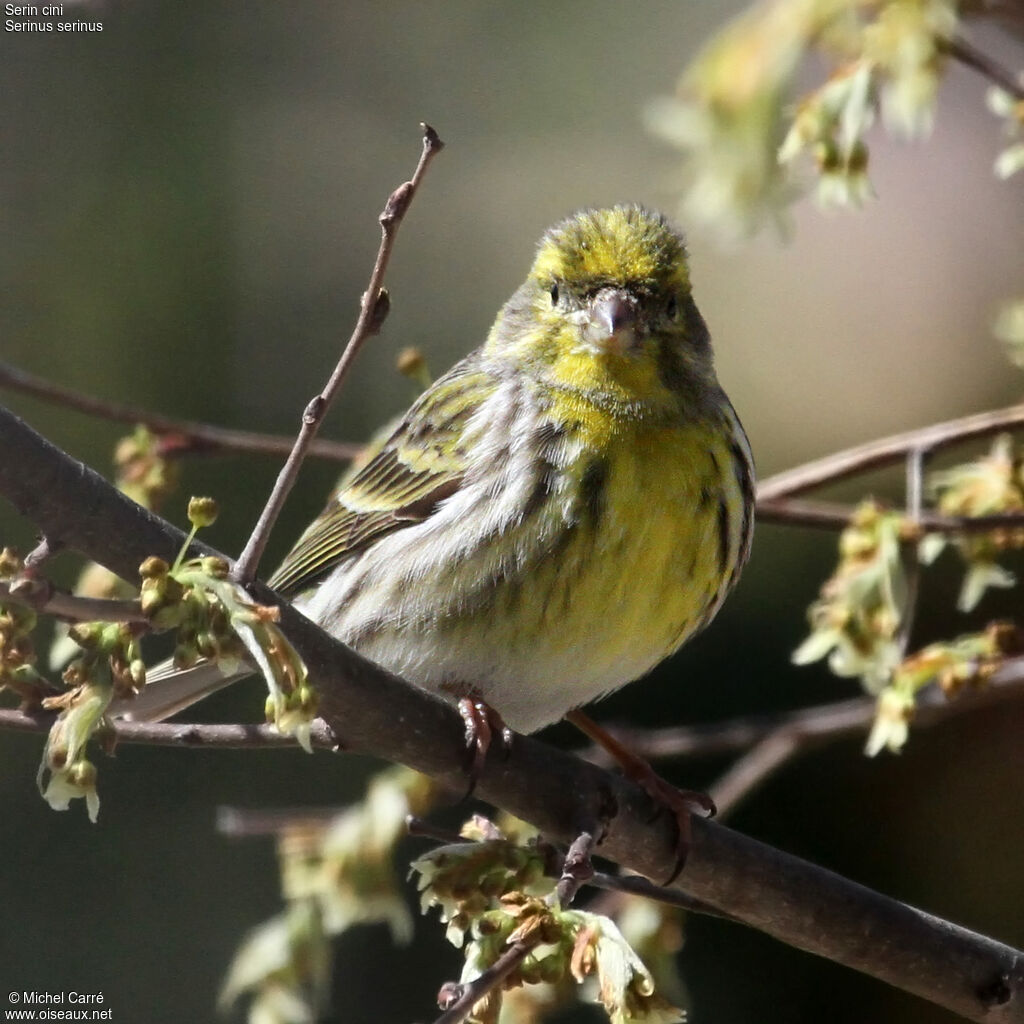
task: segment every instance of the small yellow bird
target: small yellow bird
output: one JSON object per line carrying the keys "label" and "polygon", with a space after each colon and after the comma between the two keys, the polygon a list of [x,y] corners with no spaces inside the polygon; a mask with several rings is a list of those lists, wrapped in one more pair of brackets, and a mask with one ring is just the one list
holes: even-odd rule
{"label": "small yellow bird", "polygon": [[[577,213],[545,233],[527,279],[500,311],[486,341],[422,393],[369,462],[354,474],[300,539],[269,583],[335,637],[418,686],[453,700],[468,698],[485,702],[512,728],[530,733],[649,671],[713,618],[749,555],[754,505],[753,465],[745,431],[715,376],[708,331],[692,297],[683,238],[659,215],[634,204]],[[128,710],[134,718],[161,718],[225,682],[213,665],[180,673],[176,692],[151,683]]]}

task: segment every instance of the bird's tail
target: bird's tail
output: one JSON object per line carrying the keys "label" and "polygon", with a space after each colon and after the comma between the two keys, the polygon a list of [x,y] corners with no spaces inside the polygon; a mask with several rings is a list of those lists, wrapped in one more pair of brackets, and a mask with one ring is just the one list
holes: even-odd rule
{"label": "bird's tail", "polygon": [[169,660],[147,670],[147,684],[135,698],[113,700],[108,713],[113,717],[136,722],[158,722],[170,717],[239,679],[252,674],[253,670],[248,665],[230,674],[225,674],[215,662],[203,661],[188,669],[178,671]]}

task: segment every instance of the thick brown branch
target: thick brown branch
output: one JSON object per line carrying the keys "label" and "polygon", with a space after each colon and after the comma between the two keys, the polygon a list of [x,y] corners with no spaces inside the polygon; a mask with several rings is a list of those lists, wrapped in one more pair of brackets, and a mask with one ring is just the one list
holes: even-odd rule
{"label": "thick brown branch", "polygon": [[[140,424],[162,437],[167,454],[238,452],[269,455],[286,455],[291,449],[295,439],[289,437],[230,429],[208,424],[168,417],[143,408],[99,399],[38,377],[0,361],[0,387],[32,396],[103,419],[135,425]],[[309,449],[308,455],[342,462],[351,460],[361,449],[360,445],[315,438]]]}
{"label": "thick brown branch", "polygon": [[444,146],[432,127],[423,123],[423,145],[420,158],[412,178],[392,193],[378,219],[381,226],[381,241],[367,288],[363,295],[356,324],[336,366],[324,389],[310,401],[303,415],[299,433],[256,525],[235,566],[234,578],[245,586],[253,579],[273,526],[293,486],[304,458],[332,402],[349,372],[356,356],[365,342],[379,331],[388,311],[389,299],[383,281],[400,225],[431,161]]}
{"label": "thick brown branch", "polygon": [[[678,886],[704,902],[787,943],[859,970],[938,1004],[969,1019],[994,1024],[1024,1024],[1024,953],[933,917],[712,822],[694,820],[692,849]],[[304,657],[320,693],[322,717],[347,748],[406,764],[451,786],[464,785],[463,721],[453,709],[349,651],[286,604],[281,610],[281,626]],[[674,826],[662,818],[653,818],[649,798],[633,784],[529,737],[517,737],[508,754],[492,749],[476,791],[484,799],[529,821],[546,835],[569,843],[613,801],[618,810],[602,843],[602,855],[651,878],[667,877],[676,864]],[[170,558],[183,540],[181,532],[126,499],[99,476],[54,448],[5,410],[0,410],[0,492],[50,537],[127,576],[151,553]],[[272,604],[275,595],[258,585],[252,587],[258,600]]]}

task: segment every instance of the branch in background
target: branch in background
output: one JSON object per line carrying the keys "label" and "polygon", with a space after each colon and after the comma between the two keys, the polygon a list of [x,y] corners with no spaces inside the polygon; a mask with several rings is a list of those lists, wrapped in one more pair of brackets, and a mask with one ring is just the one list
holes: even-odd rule
{"label": "branch in background", "polygon": [[[1024,405],[1016,405],[882,438],[836,453],[766,478],[758,485],[757,518],[761,522],[838,530],[848,525],[854,507],[834,502],[797,499],[794,495],[872,469],[896,463],[915,450],[925,454],[965,441],[1024,425]],[[0,362],[0,385],[98,417],[133,424],[141,424],[162,437],[164,453],[244,452],[279,456],[290,452],[296,442],[290,437],[242,431],[167,417],[136,407],[103,401],[52,383]],[[980,517],[956,517],[923,509],[915,519],[922,532],[972,533],[1022,525],[1024,515],[1010,513]],[[360,452],[362,445],[313,438],[306,454],[338,461],[348,461]]]}
{"label": "branch in background", "polygon": [[[869,696],[781,714],[740,717],[713,725],[636,731],[617,728],[614,733],[633,750],[652,760],[710,756],[746,752],[717,782],[711,792],[722,819],[790,759],[832,742],[851,737],[864,737],[876,716],[876,702]],[[1024,658],[1008,659],[981,689],[949,700],[935,687],[920,696],[914,719],[915,730],[932,726],[959,715],[1017,700],[1024,694]],[[583,755],[595,764],[609,764],[608,756],[600,747],[591,747]]]}
{"label": "branch in background", "polygon": [[911,451],[918,450],[925,455],[968,440],[990,436],[1012,428],[1024,426],[1024,403],[1008,407],[972,415],[889,436],[833,454],[772,476],[761,482],[758,488],[758,502],[769,502],[791,497],[821,485],[834,483],[860,472],[893,464],[903,460]]}
{"label": "branch in background", "polygon": [[[1024,953],[928,915],[710,821],[695,819],[688,863],[676,887],[717,909],[784,942],[862,972],[984,1024],[1024,1023]],[[345,648],[289,606],[282,605],[280,625],[303,656],[319,692],[321,717],[346,748],[405,764],[453,787],[464,786],[464,727],[458,712]],[[478,796],[531,823],[550,839],[570,842],[613,801],[618,811],[601,846],[601,855],[650,878],[667,878],[676,861],[674,826],[663,817],[653,819],[650,799],[636,785],[529,737],[517,737],[507,754],[493,748],[478,782]],[[0,493],[49,537],[129,578],[143,559],[154,554],[171,559],[184,540],[182,532],[128,500],[100,476],[51,445],[11,414],[0,408]],[[252,587],[256,601],[274,603],[273,592],[258,584]]]}
{"label": "branch in background", "polygon": [[1015,76],[962,37],[956,37],[950,40],[937,39],[938,47],[963,65],[976,71],[996,86],[1009,94],[1019,101],[1024,101],[1024,84]]}
{"label": "branch in background", "polygon": [[[35,376],[0,361],[0,388],[4,388],[103,419],[135,425],[140,424],[161,437],[163,453],[173,454],[240,452],[270,455],[285,455],[292,449],[294,438],[230,429],[219,426],[172,418],[138,407],[102,400]],[[361,445],[316,439],[310,445],[308,455],[340,461],[348,461],[361,451]]]}
{"label": "branch in background", "polygon": [[[781,497],[757,500],[757,519],[759,523],[766,523],[840,530],[850,524],[856,506],[836,502]],[[908,508],[898,513],[913,523],[923,533],[939,532],[957,534],[983,533],[1002,528],[1012,528],[1024,525],[1024,513],[1004,513],[975,517],[949,516],[923,509],[915,519]],[[777,477],[771,477],[765,483],[772,483]]]}
{"label": "branch in background", "polygon": [[383,280],[400,225],[431,161],[443,147],[443,143],[430,125],[422,124],[423,144],[420,158],[412,178],[397,188],[390,196],[379,218],[382,236],[374,267],[362,298],[358,319],[332,375],[320,394],[313,398],[304,410],[300,429],[288,458],[277,479],[263,511],[233,569],[233,578],[244,586],[252,581],[274,524],[297,477],[300,467],[330,405],[348,374],[356,356],[365,342],[378,333],[389,311],[390,301]]}

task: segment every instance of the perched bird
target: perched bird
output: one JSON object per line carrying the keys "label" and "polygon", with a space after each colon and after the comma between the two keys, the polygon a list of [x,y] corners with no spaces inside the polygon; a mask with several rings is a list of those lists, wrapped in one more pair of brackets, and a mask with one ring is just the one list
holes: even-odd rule
{"label": "perched bird", "polygon": [[[754,506],[753,466],[745,431],[715,376],[708,331],[692,297],[683,238],[663,217],[638,205],[579,212],[546,232],[526,280],[500,311],[486,341],[423,392],[369,462],[353,475],[299,540],[269,583],[337,638],[410,682],[448,698],[484,702],[515,730],[531,732],[647,673],[714,617],[748,557]],[[131,717],[159,717],[189,701],[150,684],[137,700]],[[184,698],[224,683],[209,665]]]}

